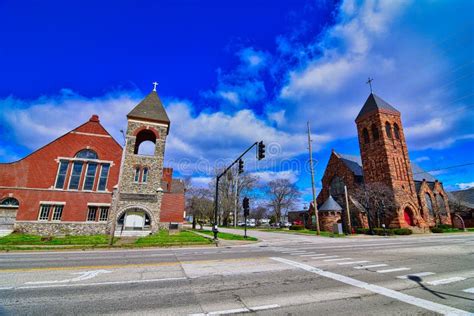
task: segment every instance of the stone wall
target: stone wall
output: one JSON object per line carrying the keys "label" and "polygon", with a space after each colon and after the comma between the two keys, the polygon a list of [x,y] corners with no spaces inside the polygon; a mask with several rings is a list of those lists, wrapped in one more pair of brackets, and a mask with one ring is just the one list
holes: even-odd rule
{"label": "stone wall", "polygon": [[88,235],[105,234],[106,232],[107,223],[97,222],[93,222],[89,223],[85,222],[49,222],[21,221],[17,221],[14,226],[15,231],[25,233],[44,236],[73,235]]}
{"label": "stone wall", "polygon": [[323,231],[327,231],[332,232],[333,230],[333,225],[337,223],[341,220],[341,213],[339,212],[332,211],[330,212],[319,212],[320,229]]}

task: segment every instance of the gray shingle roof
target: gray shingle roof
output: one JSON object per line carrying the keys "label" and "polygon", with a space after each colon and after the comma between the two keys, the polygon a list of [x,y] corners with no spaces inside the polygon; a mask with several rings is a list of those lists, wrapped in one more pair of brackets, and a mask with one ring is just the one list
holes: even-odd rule
{"label": "gray shingle roof", "polygon": [[[362,162],[360,156],[355,156],[336,153],[336,154],[351,171],[357,176],[363,176]],[[420,166],[410,161],[412,170],[414,181],[418,181],[422,182],[424,178],[428,182],[435,182],[437,179],[427,172],[423,170]]]}
{"label": "gray shingle roof", "polygon": [[364,105],[358,115],[356,119],[356,121],[361,117],[367,114],[376,110],[381,109],[388,110],[397,113],[401,113],[388,103],[376,95],[372,93],[371,93],[367,99]]}
{"label": "gray shingle roof", "polygon": [[169,124],[170,122],[169,118],[159,97],[156,91],[152,91],[149,95],[144,98],[134,109],[128,113],[127,117],[132,118],[136,118],[156,121]]}
{"label": "gray shingle roof", "polygon": [[448,196],[451,197],[450,195],[454,196],[455,199],[465,205],[469,207],[474,208],[474,188],[468,188],[470,189],[455,191],[449,192]]}
{"label": "gray shingle roof", "polygon": [[323,203],[323,205],[318,208],[318,211],[341,211],[343,210],[341,206],[335,201],[331,195],[330,195],[328,199]]}

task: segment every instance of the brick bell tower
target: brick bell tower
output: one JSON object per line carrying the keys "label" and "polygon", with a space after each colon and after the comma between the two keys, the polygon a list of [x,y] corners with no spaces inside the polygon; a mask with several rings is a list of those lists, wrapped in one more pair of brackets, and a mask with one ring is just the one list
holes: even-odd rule
{"label": "brick bell tower", "polygon": [[357,126],[359,143],[364,175],[365,184],[374,183],[383,183],[393,190],[395,203],[399,206],[394,217],[385,219],[390,227],[424,227],[425,223],[419,213],[415,186],[402,124],[400,112],[376,95],[371,92],[355,121]]}
{"label": "brick bell tower", "polygon": [[134,108],[127,116],[127,122],[126,143],[124,148],[118,185],[114,192],[110,227],[115,229],[115,235],[144,235],[158,230],[160,219],[161,203],[163,195],[162,181],[163,175],[163,163],[166,139],[170,125],[170,121],[162,103],[156,91],[156,82],[153,91]]}

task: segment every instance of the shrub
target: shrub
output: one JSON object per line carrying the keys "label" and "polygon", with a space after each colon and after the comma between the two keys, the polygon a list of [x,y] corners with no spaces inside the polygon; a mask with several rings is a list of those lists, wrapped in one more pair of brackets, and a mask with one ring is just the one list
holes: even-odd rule
{"label": "shrub", "polygon": [[399,229],[394,229],[394,231],[393,231],[395,235],[411,235],[413,233],[412,230],[411,230],[407,228],[397,228]]}
{"label": "shrub", "polygon": [[453,227],[450,225],[445,224],[441,224],[436,227],[439,228],[443,230],[446,229],[450,229]]}
{"label": "shrub", "polygon": [[288,228],[291,230],[304,230],[304,226],[302,225],[293,225]]}
{"label": "shrub", "polygon": [[432,227],[431,230],[432,233],[443,233],[443,229],[442,229],[438,227]]}
{"label": "shrub", "polygon": [[367,228],[356,228],[356,233],[359,234],[367,234],[369,233],[369,229]]}

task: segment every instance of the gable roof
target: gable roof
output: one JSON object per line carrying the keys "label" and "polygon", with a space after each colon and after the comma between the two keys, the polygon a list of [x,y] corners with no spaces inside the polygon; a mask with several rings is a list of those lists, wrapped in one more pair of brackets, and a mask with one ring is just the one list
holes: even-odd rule
{"label": "gable roof", "polygon": [[169,125],[170,121],[168,116],[160,99],[156,91],[153,91],[145,97],[140,103],[127,114],[127,118],[135,118],[154,121],[164,123]]}
{"label": "gable roof", "polygon": [[449,192],[448,193],[448,198],[450,195],[454,197],[454,199],[469,207],[474,208],[474,187],[468,189]]}
{"label": "gable roof", "polygon": [[401,113],[397,110],[387,102],[382,99],[378,96],[373,93],[371,93],[365,102],[361,110],[356,118],[356,121],[363,116],[374,111],[379,110],[386,110],[399,114]]}
{"label": "gable roof", "polygon": [[323,205],[318,208],[318,211],[341,211],[343,210],[341,206],[335,201],[331,195],[330,194],[328,198],[323,204]]}
{"label": "gable roof", "polygon": [[[334,152],[345,165],[357,176],[363,176],[362,162],[360,156],[347,155]],[[428,182],[435,182],[436,178],[429,173],[425,171],[418,165],[412,162],[410,162],[412,170],[413,176],[414,181],[422,182],[424,178]]]}

